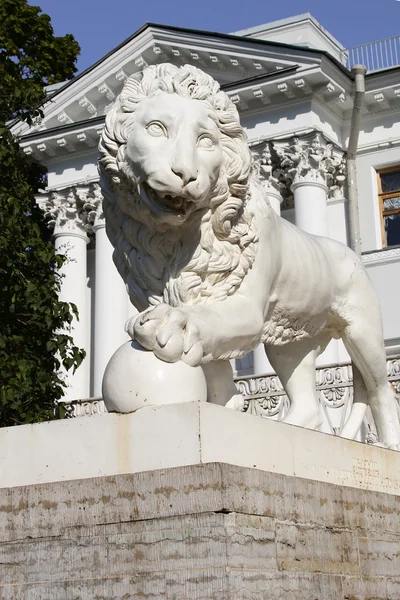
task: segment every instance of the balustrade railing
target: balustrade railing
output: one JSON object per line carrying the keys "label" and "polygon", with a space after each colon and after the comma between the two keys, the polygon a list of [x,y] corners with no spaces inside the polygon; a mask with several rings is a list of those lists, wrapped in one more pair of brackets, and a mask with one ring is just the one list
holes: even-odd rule
{"label": "balustrade railing", "polygon": [[[350,364],[336,366],[324,367],[316,369],[316,389],[323,417],[322,431],[335,435],[339,435],[352,404],[353,400],[352,368]],[[270,418],[281,421],[291,405],[284,391],[279,379],[276,375],[259,376],[247,376],[236,379],[236,384],[244,399],[244,411],[264,418]],[[388,378],[400,403],[400,354],[387,359],[387,366]],[[367,415],[360,438],[364,441],[375,441],[375,428],[373,423]]]}
{"label": "balustrade railing", "polygon": [[400,36],[392,37],[365,44],[347,49],[342,52],[342,61],[349,70],[354,64],[364,64],[368,72],[372,72],[390,68],[400,66]]}
{"label": "balustrade railing", "polygon": [[[339,434],[353,401],[352,370],[349,364],[335,366],[323,367],[316,369],[316,389],[323,416],[323,423],[322,430],[335,435]],[[284,391],[279,379],[276,375],[255,375],[236,378],[235,382],[244,399],[244,406],[243,411],[260,417],[281,420],[291,405]],[[96,398],[63,404],[67,417],[76,417],[98,415],[107,412],[101,398]],[[387,358],[387,370],[389,379],[400,403],[400,354]],[[373,423],[366,418],[360,439],[364,441],[375,441],[375,429]]]}

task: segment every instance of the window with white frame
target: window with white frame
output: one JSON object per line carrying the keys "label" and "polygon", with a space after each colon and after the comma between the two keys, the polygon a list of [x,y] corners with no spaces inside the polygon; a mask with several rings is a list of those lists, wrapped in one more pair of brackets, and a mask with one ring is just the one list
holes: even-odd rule
{"label": "window with white frame", "polygon": [[378,181],[378,192],[381,216],[382,232],[382,239],[383,247],[387,247],[400,245],[400,165],[377,171]]}

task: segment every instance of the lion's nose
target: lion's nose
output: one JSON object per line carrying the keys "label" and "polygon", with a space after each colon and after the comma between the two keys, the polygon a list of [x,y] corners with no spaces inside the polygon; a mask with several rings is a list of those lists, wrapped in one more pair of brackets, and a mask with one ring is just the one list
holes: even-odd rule
{"label": "lion's nose", "polygon": [[182,181],[184,186],[185,186],[197,179],[198,171],[193,165],[193,169],[188,165],[176,165],[171,168],[172,172],[179,177]]}

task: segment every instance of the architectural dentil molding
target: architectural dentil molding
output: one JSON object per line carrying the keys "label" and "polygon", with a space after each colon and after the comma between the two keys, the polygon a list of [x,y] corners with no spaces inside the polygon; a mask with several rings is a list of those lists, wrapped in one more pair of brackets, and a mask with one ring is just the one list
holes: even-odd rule
{"label": "architectural dentil molding", "polygon": [[48,220],[48,225],[53,231],[55,236],[68,233],[80,234],[84,235],[92,232],[94,225],[105,220],[102,208],[102,195],[100,187],[98,183],[90,183],[88,184],[79,184],[37,195],[36,199],[39,206],[43,211]]}
{"label": "architectural dentil molding", "polygon": [[[117,351],[106,370],[103,385],[105,405],[125,413],[138,408],[133,382],[154,372],[154,356],[163,361],[165,376],[162,388],[145,399],[148,404],[160,404],[160,397],[172,398],[166,363],[184,363],[197,368],[182,373],[180,385],[193,393],[204,372],[208,400],[242,411],[245,401],[234,384],[229,359],[242,357],[263,342],[268,356],[291,402],[283,421],[316,429],[322,424],[321,407],[315,391],[315,359],[332,338],[344,338],[361,371],[381,444],[400,450],[400,428],[395,397],[387,383],[386,361],[379,305],[371,283],[357,256],[347,247],[334,240],[309,235],[280,218],[267,201],[260,174],[272,185],[275,177],[272,154],[261,157],[258,174],[235,105],[211,77],[196,67],[158,64],[128,78],[108,115],[100,143],[100,172],[108,234],[115,249],[113,257],[138,313],[128,321],[127,331],[136,344],[127,343]],[[333,181],[342,158],[318,133],[307,138],[293,140],[284,146],[274,143],[273,149],[292,184],[304,181],[325,185]],[[344,437],[355,438],[365,415],[356,404],[342,430]]]}

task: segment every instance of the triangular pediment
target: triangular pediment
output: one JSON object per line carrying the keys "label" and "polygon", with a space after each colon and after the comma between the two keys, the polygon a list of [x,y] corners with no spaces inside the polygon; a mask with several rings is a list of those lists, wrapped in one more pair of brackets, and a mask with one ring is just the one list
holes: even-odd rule
{"label": "triangular pediment", "polygon": [[291,68],[300,71],[317,65],[320,59],[317,53],[309,50],[272,42],[268,42],[230,35],[189,30],[148,24],[94,65],[59,89],[43,103],[44,118],[30,128],[24,124],[18,124],[13,130],[15,134],[22,137],[37,132],[54,129],[98,119],[106,114],[116,97],[120,92],[126,78],[147,65],[163,62],[170,62],[179,66],[187,63],[195,65],[209,73],[224,86],[248,79],[260,80]]}

